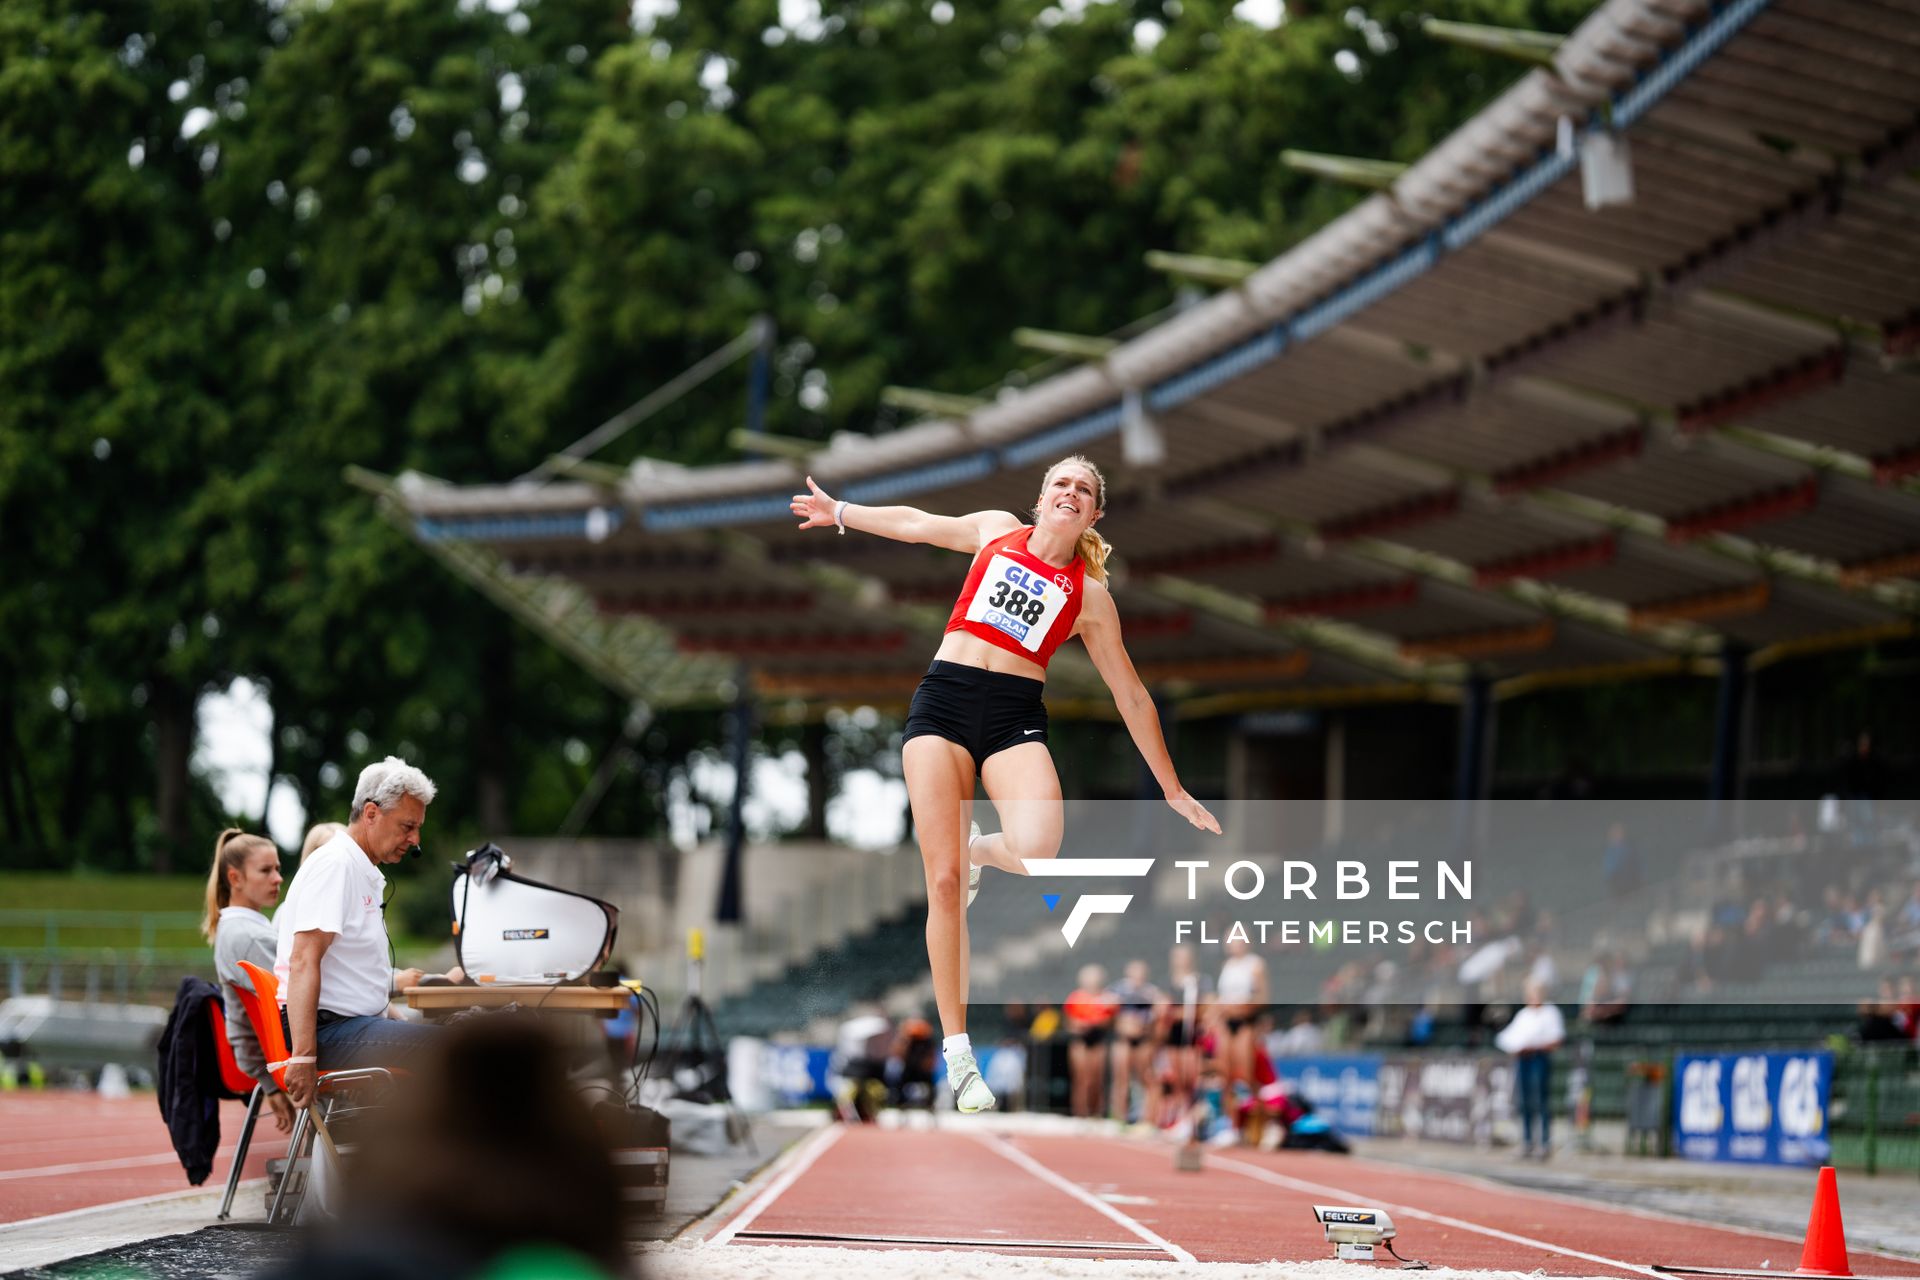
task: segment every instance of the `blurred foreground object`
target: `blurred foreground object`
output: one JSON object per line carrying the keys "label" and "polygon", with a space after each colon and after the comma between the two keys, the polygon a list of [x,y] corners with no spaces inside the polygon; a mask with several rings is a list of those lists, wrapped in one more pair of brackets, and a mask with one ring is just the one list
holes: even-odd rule
{"label": "blurred foreground object", "polygon": [[313,1247],[278,1275],[285,1277],[620,1276],[634,1273],[624,1245],[621,1189],[607,1143],[597,1129],[588,1102],[568,1084],[566,1048],[528,1020],[484,1016],[451,1028],[431,1050],[396,1105],[381,1113],[378,1126],[355,1136],[361,1151],[348,1179],[340,1223],[314,1238]]}

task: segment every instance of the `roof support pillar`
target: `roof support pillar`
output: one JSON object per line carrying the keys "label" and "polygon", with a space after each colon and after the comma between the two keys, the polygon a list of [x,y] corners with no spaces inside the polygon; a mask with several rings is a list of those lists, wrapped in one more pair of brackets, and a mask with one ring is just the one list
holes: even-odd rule
{"label": "roof support pillar", "polygon": [[1749,668],[1750,652],[1745,646],[1729,643],[1721,651],[1721,669],[1715,717],[1715,730],[1710,787],[1710,827],[1716,837],[1736,835],[1736,814],[1744,787],[1746,729],[1750,711],[1751,687]]}
{"label": "roof support pillar", "polygon": [[749,789],[751,761],[751,739],[754,723],[753,684],[750,672],[743,663],[736,676],[737,695],[730,719],[732,763],[735,775],[735,788],[730,802],[723,869],[715,918],[718,923],[741,923],[743,916],[742,866],[745,840],[744,805]]}
{"label": "roof support pillar", "polygon": [[1468,676],[1461,687],[1460,727],[1455,792],[1456,801],[1455,842],[1461,849],[1471,849],[1480,843],[1486,818],[1486,800],[1489,782],[1494,710],[1491,678],[1478,672]]}
{"label": "roof support pillar", "polygon": [[827,744],[828,730],[824,721],[816,720],[807,723],[801,730],[801,744],[806,766],[808,798],[808,813],[806,833],[809,839],[824,841],[828,838],[826,813],[831,790],[829,774]]}
{"label": "roof support pillar", "polygon": [[1343,713],[1329,712],[1326,717],[1324,735],[1324,798],[1322,839],[1325,846],[1338,846],[1344,838],[1346,751],[1346,718]]}

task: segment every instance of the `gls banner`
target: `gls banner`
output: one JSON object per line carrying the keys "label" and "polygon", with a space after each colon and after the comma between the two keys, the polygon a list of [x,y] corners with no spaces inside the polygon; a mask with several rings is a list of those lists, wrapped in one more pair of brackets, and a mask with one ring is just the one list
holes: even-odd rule
{"label": "gls banner", "polygon": [[1830,1159],[1831,1146],[1828,1122],[1834,1058],[1828,1051],[1680,1055],[1675,1066],[1674,1121],[1680,1154],[1688,1159],[1790,1165],[1818,1165]]}

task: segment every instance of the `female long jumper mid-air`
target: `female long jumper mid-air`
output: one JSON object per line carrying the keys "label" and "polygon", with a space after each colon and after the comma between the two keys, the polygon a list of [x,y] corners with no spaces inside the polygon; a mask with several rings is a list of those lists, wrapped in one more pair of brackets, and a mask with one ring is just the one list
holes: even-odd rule
{"label": "female long jumper mid-air", "polygon": [[[1219,834],[1216,818],[1181,786],[1165,745],[1157,713],[1123,646],[1117,610],[1105,584],[1109,545],[1092,529],[1106,507],[1105,481],[1093,463],[1076,455],[1048,470],[1030,526],[1003,510],[947,518],[904,506],[870,507],[835,501],[809,477],[809,492],[791,499],[801,529],[835,527],[964,552],[975,557],[934,660],[913,698],[904,731],[903,768],[928,886],[926,937],[949,1077],[960,1112],[994,1108],[995,1099],[981,1077],[965,1028],[970,954],[964,909],[977,891],[981,866],[1026,875],[1022,860],[1053,858],[1063,837],[1061,788],[1047,745],[1047,714],[1042,701],[1046,665],[1061,643],[1077,634],[1112,693],[1129,732],[1171,806],[1197,828]],[[977,773],[1003,818],[1003,832],[981,837],[968,818]]]}

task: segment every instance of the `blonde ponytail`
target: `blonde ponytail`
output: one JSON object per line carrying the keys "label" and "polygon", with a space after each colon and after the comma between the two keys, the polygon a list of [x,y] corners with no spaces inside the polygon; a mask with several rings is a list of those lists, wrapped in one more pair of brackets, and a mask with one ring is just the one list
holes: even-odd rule
{"label": "blonde ponytail", "polygon": [[240,828],[229,828],[222,831],[216,839],[213,863],[206,890],[206,912],[200,929],[209,943],[215,939],[220,912],[231,902],[231,885],[228,875],[229,870],[242,870],[250,856],[261,848],[275,847],[264,837],[249,834]]}
{"label": "blonde ponytail", "polygon": [[1075,550],[1084,563],[1087,576],[1104,585],[1108,582],[1106,563],[1113,547],[1091,527],[1081,534]]}

